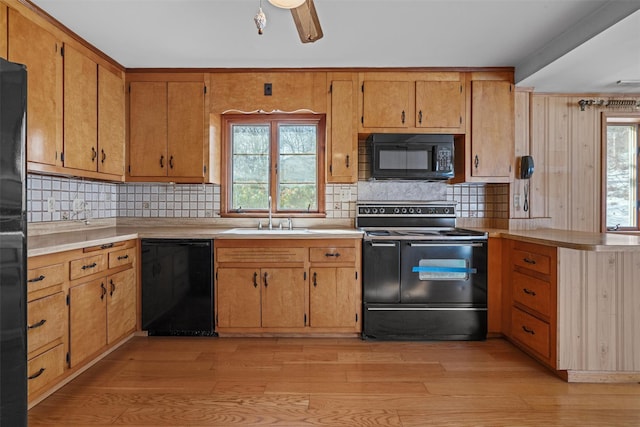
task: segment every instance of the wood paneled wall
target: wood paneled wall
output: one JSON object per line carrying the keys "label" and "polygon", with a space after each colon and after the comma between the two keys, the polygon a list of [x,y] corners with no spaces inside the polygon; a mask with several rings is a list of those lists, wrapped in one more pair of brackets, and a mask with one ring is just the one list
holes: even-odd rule
{"label": "wood paneled wall", "polygon": [[[579,109],[578,101],[585,98],[590,99],[593,95],[530,94],[529,119],[530,152],[535,162],[535,172],[530,181],[530,218],[551,217],[551,228],[596,232],[600,232],[601,180],[601,116],[605,109],[596,107],[587,107],[584,112]],[[597,97],[600,98],[624,98],[620,94]],[[629,95],[625,97],[639,98],[640,94],[634,97]]]}

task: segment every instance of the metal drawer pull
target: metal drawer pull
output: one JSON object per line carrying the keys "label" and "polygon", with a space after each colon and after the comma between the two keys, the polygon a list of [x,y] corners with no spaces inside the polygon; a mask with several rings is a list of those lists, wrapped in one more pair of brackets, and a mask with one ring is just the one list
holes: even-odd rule
{"label": "metal drawer pull", "polygon": [[254,272],[253,281],[254,288],[257,288],[258,284],[257,283],[257,279],[258,273],[256,272]]}
{"label": "metal drawer pull", "polygon": [[536,292],[532,290],[526,289],[528,288],[523,288],[523,292],[527,294],[532,296],[536,296]]}
{"label": "metal drawer pull", "polygon": [[97,266],[97,263],[94,262],[94,263],[88,265],[84,265],[80,268],[83,270],[94,268]]}
{"label": "metal drawer pull", "polygon": [[110,294],[110,296],[113,296],[114,291],[115,293],[116,287],[114,283],[113,280],[110,280],[111,289]]}
{"label": "metal drawer pull", "polygon": [[267,272],[265,272],[264,275],[264,286],[267,287],[268,285],[267,276]]}
{"label": "metal drawer pull", "polygon": [[41,276],[31,279],[30,280],[29,278],[28,283],[38,282],[41,281],[45,279],[45,276],[43,275],[39,275]]}
{"label": "metal drawer pull", "polygon": [[100,297],[101,300],[103,300],[105,295],[106,295],[107,291],[105,286],[104,283],[101,283],[100,288],[101,286],[102,293]]}
{"label": "metal drawer pull", "polygon": [[339,253],[325,253],[325,256],[328,257],[336,257],[336,258],[341,256],[341,254]]}
{"label": "metal drawer pull", "polygon": [[129,258],[129,256],[127,255],[123,255],[125,256],[119,256],[118,255],[117,260],[125,260]]}
{"label": "metal drawer pull", "polygon": [[412,268],[412,272],[417,273],[423,272],[427,272],[434,273],[434,272],[441,273],[477,273],[477,269],[475,268],[448,267],[428,266],[415,266]]}
{"label": "metal drawer pull", "polygon": [[112,243],[107,244],[101,245],[101,249],[108,249],[113,247],[115,245]]}
{"label": "metal drawer pull", "polygon": [[45,319],[43,319],[38,322],[34,324],[30,325],[28,325],[28,329],[34,329],[43,326],[46,322],[47,320]]}
{"label": "metal drawer pull", "polygon": [[528,258],[524,257],[526,258],[523,258],[523,260],[524,262],[529,264],[534,265],[536,264],[536,261],[532,259]]}
{"label": "metal drawer pull", "polygon": [[313,277],[313,286],[316,287],[317,287],[317,274],[318,273],[314,272]]}
{"label": "metal drawer pull", "polygon": [[529,329],[525,326],[523,324],[522,329],[527,333],[533,335],[535,335],[535,331],[531,329]]}
{"label": "metal drawer pull", "polygon": [[44,368],[40,368],[38,372],[30,376],[28,376],[28,380],[30,380],[34,379],[38,377],[44,373],[46,369]]}

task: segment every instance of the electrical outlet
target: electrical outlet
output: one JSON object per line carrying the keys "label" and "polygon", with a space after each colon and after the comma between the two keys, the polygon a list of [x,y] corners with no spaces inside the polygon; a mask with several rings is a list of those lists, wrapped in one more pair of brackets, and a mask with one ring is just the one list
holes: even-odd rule
{"label": "electrical outlet", "polygon": [[143,202],[143,209],[149,209],[150,205],[149,206],[149,202]]}
{"label": "electrical outlet", "polygon": [[47,212],[51,213],[55,212],[55,198],[51,197],[47,199]]}
{"label": "electrical outlet", "polygon": [[334,210],[340,210],[341,208],[341,203],[339,202],[335,202],[334,205]]}
{"label": "electrical outlet", "polygon": [[73,211],[76,212],[81,212],[85,210],[85,202],[83,199],[77,198],[73,200]]}
{"label": "electrical outlet", "polygon": [[513,203],[515,208],[519,208],[520,206],[520,195],[515,193]]}

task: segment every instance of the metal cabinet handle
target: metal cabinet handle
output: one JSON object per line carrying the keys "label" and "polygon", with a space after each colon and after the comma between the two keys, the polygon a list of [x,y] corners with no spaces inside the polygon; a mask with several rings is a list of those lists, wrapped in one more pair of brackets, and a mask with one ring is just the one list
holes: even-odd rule
{"label": "metal cabinet handle", "polygon": [[29,381],[30,380],[34,379],[40,376],[45,372],[46,368],[40,368],[38,372],[34,374],[27,377]]}
{"label": "metal cabinet handle", "polygon": [[267,276],[267,272],[265,272],[264,275],[264,286],[267,287],[268,285]]}
{"label": "metal cabinet handle", "polygon": [[350,166],[350,157],[348,154],[346,157],[346,167],[349,168]]}
{"label": "metal cabinet handle", "polygon": [[419,117],[418,123],[421,124],[422,124],[423,116],[423,114],[421,110],[420,110],[418,115]]}
{"label": "metal cabinet handle", "polygon": [[105,164],[104,163],[106,159],[106,154],[102,148],[101,150],[102,156],[101,163]]}
{"label": "metal cabinet handle", "polygon": [[475,155],[474,164],[475,168],[477,169],[479,166],[479,159],[478,155]]}
{"label": "metal cabinet handle", "polygon": [[84,265],[80,268],[83,270],[91,269],[96,267],[97,265],[98,264],[94,262],[94,263],[88,265]]}
{"label": "metal cabinet handle", "polygon": [[164,157],[165,156],[161,155],[160,160],[160,167],[163,168],[164,168]]}
{"label": "metal cabinet handle", "polygon": [[96,159],[98,154],[95,148],[93,147],[91,147],[92,152],[91,159],[92,163]]}
{"label": "metal cabinet handle", "polygon": [[102,292],[100,299],[103,300],[105,295],[106,295],[107,291],[105,286],[104,283],[101,283],[100,285]]}
{"label": "metal cabinet handle", "polygon": [[254,288],[257,288],[258,284],[257,281],[258,273],[256,272],[254,272],[253,281]]}
{"label": "metal cabinet handle", "polygon": [[115,293],[116,287],[112,279],[110,279],[111,290],[110,291],[110,296],[113,296],[114,291]]}
{"label": "metal cabinet handle", "polygon": [[43,319],[38,322],[34,324],[30,325],[28,325],[28,329],[34,329],[43,326],[46,322],[47,320],[45,319]]}
{"label": "metal cabinet handle", "polygon": [[403,125],[405,122],[405,111],[403,110],[401,114],[401,121]]}
{"label": "metal cabinet handle", "polygon": [[527,294],[532,296],[536,296],[536,292],[532,290],[525,288],[523,288],[523,292]]}
{"label": "metal cabinet handle", "polygon": [[127,255],[123,255],[125,256],[119,256],[118,255],[117,260],[125,260],[129,258],[129,256]]}
{"label": "metal cabinet handle", "polygon": [[335,257],[337,258],[341,256],[342,255],[338,252],[334,253],[325,253],[325,257]]}
{"label": "metal cabinet handle", "polygon": [[37,282],[44,280],[46,276],[42,275],[39,276],[28,280],[28,283],[32,283]]}
{"label": "metal cabinet handle", "polygon": [[535,335],[535,331],[531,329],[530,329],[523,325],[522,328],[526,333],[533,335]]}
{"label": "metal cabinet handle", "polygon": [[317,274],[315,271],[313,274],[313,286],[316,287],[317,287]]}
{"label": "metal cabinet handle", "polygon": [[172,170],[174,167],[173,156],[171,156],[169,160],[169,165]]}
{"label": "metal cabinet handle", "polygon": [[523,259],[524,262],[529,264],[534,265],[536,264],[536,261],[532,259],[526,257],[524,258]]}

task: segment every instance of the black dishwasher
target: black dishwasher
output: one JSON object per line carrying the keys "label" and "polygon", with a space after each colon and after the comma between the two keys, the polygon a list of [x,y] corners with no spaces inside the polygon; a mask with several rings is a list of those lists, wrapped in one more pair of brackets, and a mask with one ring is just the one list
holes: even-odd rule
{"label": "black dishwasher", "polygon": [[142,319],[142,329],[147,331],[149,335],[176,336],[180,335],[193,336],[215,336],[213,318],[213,283],[212,276],[213,254],[213,241],[201,239],[142,239],[141,244]]}

